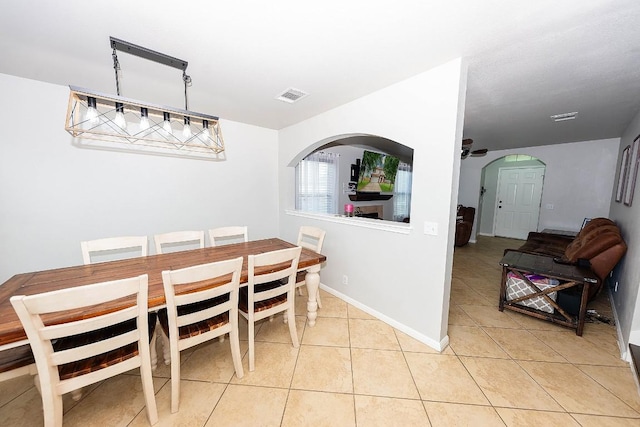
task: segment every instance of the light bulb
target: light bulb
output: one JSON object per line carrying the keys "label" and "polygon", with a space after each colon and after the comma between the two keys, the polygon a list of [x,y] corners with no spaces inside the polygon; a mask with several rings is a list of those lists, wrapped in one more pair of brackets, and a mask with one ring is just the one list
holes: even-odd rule
{"label": "light bulb", "polygon": [[199,135],[203,142],[207,143],[209,140],[209,127],[208,120],[203,120],[202,126],[203,128],[202,132]]}
{"label": "light bulb", "polygon": [[170,114],[167,112],[163,112],[164,121],[163,124],[163,129],[169,134],[173,134],[173,131],[170,122]]}
{"label": "light bulb", "polygon": [[127,124],[124,116],[124,112],[123,103],[117,102],[116,103],[116,113],[114,121],[116,125],[123,129],[126,129]]}
{"label": "light bulb", "polygon": [[182,134],[185,139],[186,140],[190,139],[192,135],[192,132],[190,126],[190,118],[186,116],[184,118],[184,125]]}
{"label": "light bulb", "polygon": [[97,124],[99,120],[98,117],[98,112],[96,106],[96,98],[94,97],[88,97],[87,100],[88,107],[85,118],[91,125],[93,125]]}
{"label": "light bulb", "polygon": [[139,125],[140,131],[144,131],[150,128],[150,125],[148,117],[148,109],[144,107],[141,107],[141,111],[140,116],[141,116]]}

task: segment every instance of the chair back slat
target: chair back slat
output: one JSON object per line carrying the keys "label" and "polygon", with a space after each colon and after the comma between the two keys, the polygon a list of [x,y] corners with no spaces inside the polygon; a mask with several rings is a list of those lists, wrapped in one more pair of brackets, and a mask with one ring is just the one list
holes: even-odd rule
{"label": "chair back slat", "polygon": [[136,328],[128,332],[109,338],[65,350],[57,351],[52,354],[51,361],[57,366],[66,364],[103,354],[123,347],[132,343],[136,343],[139,339],[139,334]]}
{"label": "chair back slat", "polygon": [[178,317],[177,322],[178,327],[181,327],[189,325],[208,319],[215,317],[221,314],[229,312],[231,310],[231,306],[230,302],[225,302],[206,309],[200,310],[189,314],[185,314]]}
{"label": "chair back slat", "polygon": [[72,378],[73,381],[70,380],[58,383],[56,387],[57,393],[62,395],[78,389],[82,388],[111,377],[125,373],[139,367],[139,359],[135,358],[130,358],[114,365],[104,367],[100,370],[91,372],[81,376]]}
{"label": "chair back slat", "polygon": [[138,307],[134,306],[127,309],[123,309],[96,317],[66,323],[47,326],[40,329],[40,333],[41,337],[48,340],[52,340],[68,336],[76,335],[104,328],[124,322],[128,320],[135,319],[138,315]]}
{"label": "chair back slat", "polygon": [[[200,230],[196,231],[180,231],[161,234],[158,234],[154,236],[155,249],[157,254],[167,253],[173,251],[191,249],[195,246],[199,248],[204,248],[204,231]],[[163,245],[167,245],[167,248],[163,248]]]}
{"label": "chair back slat", "polygon": [[140,253],[140,256],[148,256],[148,240],[146,236],[126,236],[124,237],[119,237],[107,238],[81,242],[81,247],[83,259],[83,263],[86,265],[92,264],[92,254],[102,252],[114,252],[118,253],[133,249],[139,249]]}
{"label": "chair back slat", "polygon": [[230,281],[210,289],[206,289],[174,296],[177,306],[181,306],[215,298],[227,294],[232,290],[233,286],[233,281]]}
{"label": "chair back slat", "polygon": [[260,273],[256,273],[254,276],[254,284],[260,284],[272,282],[283,279],[287,278],[291,273],[293,269],[291,265],[287,266],[289,267],[283,268],[278,268],[276,271]]}
{"label": "chair back slat", "polygon": [[230,226],[228,227],[221,227],[208,230],[211,246],[216,246],[233,243],[244,242],[248,242],[248,226]]}
{"label": "chair back slat", "polygon": [[288,294],[289,290],[289,286],[279,286],[273,289],[263,290],[258,292],[254,291],[254,296],[253,298],[254,302],[258,302],[271,299],[283,295]]}
{"label": "chair back slat", "polygon": [[[90,306],[103,304],[118,299],[137,294],[140,285],[137,282],[137,278],[116,280],[53,291],[30,296],[25,296],[22,301],[32,314],[44,314],[64,311],[81,309]],[[40,296],[46,296],[41,299]]]}

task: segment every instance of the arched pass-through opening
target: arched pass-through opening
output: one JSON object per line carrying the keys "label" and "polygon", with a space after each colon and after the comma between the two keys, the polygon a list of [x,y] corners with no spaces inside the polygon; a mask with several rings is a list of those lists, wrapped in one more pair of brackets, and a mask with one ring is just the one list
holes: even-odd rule
{"label": "arched pass-through opening", "polygon": [[[350,134],[331,137],[310,145],[296,155],[288,165],[295,168],[304,159],[310,160],[315,153],[332,154],[336,160],[335,200],[333,212],[325,212],[337,215],[346,215],[348,204],[353,211],[353,216],[379,219],[398,222],[410,222],[411,179],[413,160],[413,149],[400,143],[380,136],[359,134]],[[304,212],[314,212],[305,208],[298,199],[295,209]],[[370,156],[374,156],[378,163],[371,161]],[[300,190],[296,188],[296,200]],[[300,178],[296,177],[296,186]]]}
{"label": "arched pass-through opening", "polygon": [[413,161],[413,149],[398,142],[379,136],[363,134],[350,134],[346,135],[338,135],[330,137],[312,144],[307,147],[299,153],[289,162],[288,166],[295,167],[299,162],[310,154],[317,151],[330,149],[334,147],[349,146],[360,148],[368,148],[388,154],[397,157],[403,162],[412,165]]}

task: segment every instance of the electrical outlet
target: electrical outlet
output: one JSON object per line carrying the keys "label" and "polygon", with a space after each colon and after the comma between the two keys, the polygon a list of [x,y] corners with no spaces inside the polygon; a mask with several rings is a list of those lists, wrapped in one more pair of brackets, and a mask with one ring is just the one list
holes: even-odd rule
{"label": "electrical outlet", "polygon": [[342,278],[342,285],[348,285],[348,277],[347,275],[343,275]]}

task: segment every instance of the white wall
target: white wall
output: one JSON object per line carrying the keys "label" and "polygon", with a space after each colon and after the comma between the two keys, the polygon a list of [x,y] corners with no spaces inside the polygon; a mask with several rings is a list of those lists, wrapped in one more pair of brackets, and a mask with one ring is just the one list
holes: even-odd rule
{"label": "white wall", "polygon": [[[349,103],[303,122],[280,131],[279,175],[280,179],[281,232],[286,239],[294,239],[301,224],[311,224],[327,230],[323,251],[329,259],[320,274],[322,283],[405,327],[412,335],[436,348],[446,345],[446,335],[453,246],[453,232],[458,183],[459,157],[466,82],[466,66],[458,59]],[[407,234],[358,227],[352,225],[288,215],[285,210],[294,208],[294,165],[305,155],[328,141],[353,134],[375,135],[390,139],[414,149],[411,225],[406,225]],[[437,236],[424,235],[424,221],[437,222],[439,232]],[[342,275],[348,275],[349,285],[341,285]]]}
{"label": "white wall", "polygon": [[80,240],[126,235],[151,235],[163,232],[192,229],[202,229],[235,224],[249,226],[250,239],[278,236],[277,131],[221,120],[221,127],[226,143],[228,160],[219,162],[85,149],[72,146],[72,137],[63,129],[69,92],[66,87],[0,74],[0,115],[2,119],[0,169],[0,283],[17,273],[81,264]]}
{"label": "white wall", "polygon": [[[610,192],[611,201],[610,218],[616,222],[620,228],[628,248],[626,255],[614,270],[612,281],[618,283],[617,293],[613,285],[612,293],[618,324],[618,328],[622,339],[621,348],[623,353],[627,352],[629,342],[640,346],[640,304],[638,304],[638,294],[640,287],[640,236],[640,178],[636,178],[634,199],[631,207],[615,201],[615,188]],[[625,131],[620,141],[619,148],[619,155],[617,161],[616,178],[620,171],[620,160],[623,150],[627,145],[631,145],[633,141],[640,133],[640,111]]]}
{"label": "white wall", "polygon": [[[514,149],[493,151],[482,157],[469,157],[461,162],[459,195],[458,203],[468,206],[478,207],[481,175],[482,168],[496,159],[511,154],[526,154],[537,158],[546,164],[546,168],[538,229],[545,228],[579,230],[585,217],[608,217],[611,193],[615,178],[614,172],[619,149],[619,138],[609,139]],[[475,221],[472,238],[477,234]],[[552,204],[554,209],[546,209],[546,204]]]}

